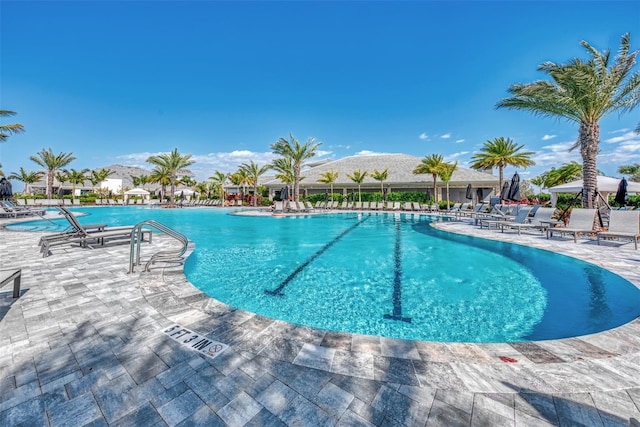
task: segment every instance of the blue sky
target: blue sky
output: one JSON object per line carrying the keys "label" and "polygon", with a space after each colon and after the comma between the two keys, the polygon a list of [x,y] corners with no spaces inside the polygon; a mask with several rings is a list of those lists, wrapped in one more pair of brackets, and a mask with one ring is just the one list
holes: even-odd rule
{"label": "blue sky", "polygon": [[[313,137],[322,142],[319,158],[336,158],[365,153],[440,154],[466,168],[472,156],[489,138],[508,137],[535,153],[537,165],[519,173],[528,178],[572,160],[580,160],[579,151],[567,152],[577,137],[578,125],[521,112],[494,109],[511,84],[530,82],[546,77],[536,69],[543,61],[566,62],[574,57],[588,58],[579,41],[586,40],[598,49],[618,50],[622,33],[631,32],[632,50],[640,48],[640,1],[630,1],[358,2],[224,2],[202,1],[35,2],[3,0],[0,5],[0,108],[16,111],[18,115],[1,123],[22,123],[27,131],[0,145],[0,162],[5,173],[39,168],[28,158],[46,147],[78,157],[68,168],[97,168],[117,163],[151,168],[145,161],[148,156],[176,149],[198,161],[191,168],[202,181],[216,170],[229,172],[251,159],[263,165],[274,158],[269,145],[292,132],[301,142]],[[610,115],[601,122],[601,151],[598,168],[615,177],[619,165],[640,162],[640,137],[632,132],[640,120],[640,108],[622,116]]]}

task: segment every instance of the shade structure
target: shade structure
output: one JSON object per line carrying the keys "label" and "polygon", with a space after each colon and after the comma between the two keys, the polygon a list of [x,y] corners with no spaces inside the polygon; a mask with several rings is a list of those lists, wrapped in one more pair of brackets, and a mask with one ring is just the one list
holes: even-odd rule
{"label": "shade structure", "polygon": [[470,184],[468,184],[466,188],[466,199],[473,199],[473,192],[472,185]]}
{"label": "shade structure", "polygon": [[505,181],[503,185],[501,190],[500,195],[501,200],[509,200],[510,184],[508,181]]}
{"label": "shade structure", "polygon": [[620,181],[615,197],[615,202],[619,204],[624,205],[626,204],[627,193],[627,189],[628,185],[626,179],[623,177]]}
{"label": "shade structure", "polygon": [[519,202],[521,198],[520,193],[519,185],[520,179],[518,173],[516,172],[513,176],[511,182],[509,190],[509,197],[508,195],[509,200]]}
{"label": "shade structure", "polygon": [[0,180],[0,198],[4,199],[8,199],[12,197],[13,193],[12,192],[12,186],[11,182],[4,177],[3,176]]}
{"label": "shade structure", "polygon": [[[551,198],[552,206],[555,206],[557,199],[557,193],[577,193],[582,191],[583,185],[583,180],[577,180],[571,182],[552,187],[548,189],[551,194]],[[608,197],[608,195],[617,192],[620,181],[621,179],[603,176],[597,176],[597,183],[598,191],[603,194],[604,197]],[[640,193],[640,183],[631,181],[627,181],[627,193]]]}

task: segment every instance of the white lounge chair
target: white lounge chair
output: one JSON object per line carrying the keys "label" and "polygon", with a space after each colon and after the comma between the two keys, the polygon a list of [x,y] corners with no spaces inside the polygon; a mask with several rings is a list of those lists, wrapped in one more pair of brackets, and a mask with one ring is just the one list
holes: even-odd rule
{"label": "white lounge chair", "polygon": [[640,237],[640,211],[636,210],[613,210],[610,212],[609,227],[607,231],[599,231],[597,234],[597,244],[600,245],[600,239],[625,238],[629,238],[634,242],[634,246],[637,251],[638,247],[637,241]]}
{"label": "white lounge chair", "polygon": [[573,208],[571,212],[567,227],[549,227],[546,231],[546,235],[547,239],[553,237],[554,232],[563,236],[566,234],[572,235],[574,239],[574,243],[577,243],[577,238],[578,234],[593,233],[593,228],[595,216],[597,209]]}

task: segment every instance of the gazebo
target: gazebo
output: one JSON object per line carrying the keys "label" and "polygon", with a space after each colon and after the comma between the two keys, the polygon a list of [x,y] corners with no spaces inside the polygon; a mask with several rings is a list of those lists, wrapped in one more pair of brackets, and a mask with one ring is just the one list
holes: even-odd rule
{"label": "gazebo", "polygon": [[[583,187],[583,179],[578,180],[552,187],[548,189],[551,194],[551,199],[552,207],[556,205],[558,193],[578,193],[582,191]],[[609,194],[616,193],[621,179],[603,176],[597,176],[597,187],[598,191],[606,200]],[[627,193],[640,193],[640,183],[628,181],[627,188]]]}
{"label": "gazebo", "polygon": [[144,196],[147,201],[149,201],[150,197],[150,192],[141,188],[134,188],[125,192],[124,193],[124,199],[125,205],[127,202],[129,197],[132,196]]}

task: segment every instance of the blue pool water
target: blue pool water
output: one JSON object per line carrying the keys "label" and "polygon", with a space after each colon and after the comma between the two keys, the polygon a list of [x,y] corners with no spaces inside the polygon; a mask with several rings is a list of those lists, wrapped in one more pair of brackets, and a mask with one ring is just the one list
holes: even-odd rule
{"label": "blue pool water", "polygon": [[[468,342],[506,342],[563,338],[598,332],[627,323],[640,315],[640,290],[619,276],[588,263],[542,250],[443,232],[429,226],[429,216],[386,214],[344,214],[291,217],[253,217],[229,215],[226,209],[149,209],[140,207],[76,208],[90,214],[81,218],[82,223],[103,222],[113,226],[131,224],[152,218],[180,231],[196,243],[196,250],[187,261],[184,272],[193,284],[209,295],[234,307],[294,323],[331,330],[416,340]],[[50,223],[38,221],[6,227],[12,229],[53,229]],[[62,220],[58,229],[67,225]]]}

